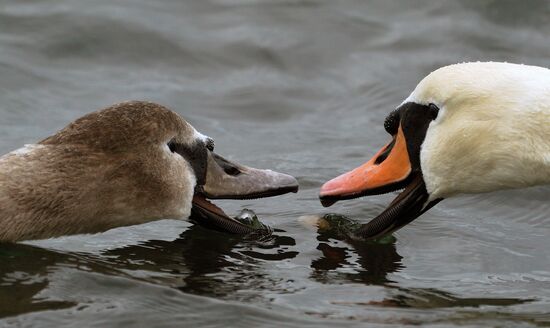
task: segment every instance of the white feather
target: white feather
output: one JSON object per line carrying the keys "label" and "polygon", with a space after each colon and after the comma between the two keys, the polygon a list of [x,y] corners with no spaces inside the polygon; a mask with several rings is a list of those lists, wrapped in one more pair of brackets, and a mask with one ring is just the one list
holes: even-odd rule
{"label": "white feather", "polygon": [[488,62],[490,63],[466,63],[447,66],[434,71],[421,81],[405,102],[415,102],[421,104],[435,103],[441,109],[436,120],[430,124],[421,151],[421,166],[428,191],[432,198],[447,197],[462,193],[472,193],[487,192],[502,189],[518,188],[550,183],[550,69],[524,65]]}

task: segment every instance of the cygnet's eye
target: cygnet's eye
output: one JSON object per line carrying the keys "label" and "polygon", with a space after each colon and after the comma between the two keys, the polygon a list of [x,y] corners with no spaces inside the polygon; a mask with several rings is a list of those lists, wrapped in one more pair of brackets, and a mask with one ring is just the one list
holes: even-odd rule
{"label": "cygnet's eye", "polygon": [[206,141],[206,148],[211,151],[214,151],[214,148],[215,144],[213,139],[211,138],[207,138]]}
{"label": "cygnet's eye", "polygon": [[391,135],[395,135],[397,132],[399,125],[399,112],[397,109],[393,111],[386,117],[384,124],[384,127],[387,132]]}
{"label": "cygnet's eye", "polygon": [[437,118],[439,110],[439,107],[432,103],[431,102],[428,106],[429,111],[433,121],[434,120]]}
{"label": "cygnet's eye", "polygon": [[177,144],[173,139],[171,140],[167,143],[167,145],[168,147],[172,153],[176,152],[177,148]]}

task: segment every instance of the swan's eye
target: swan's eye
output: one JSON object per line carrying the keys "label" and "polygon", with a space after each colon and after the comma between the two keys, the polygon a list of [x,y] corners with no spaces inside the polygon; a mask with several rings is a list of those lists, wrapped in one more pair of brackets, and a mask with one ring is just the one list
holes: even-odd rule
{"label": "swan's eye", "polygon": [[399,125],[399,112],[398,110],[394,110],[387,116],[384,123],[384,127],[387,132],[391,135],[395,135],[397,132]]}
{"label": "swan's eye", "polygon": [[439,109],[435,104],[431,103],[428,106],[432,120],[434,120],[436,119],[438,115]]}
{"label": "swan's eye", "polygon": [[167,144],[168,147],[172,153],[176,152],[177,145],[175,141],[174,140],[170,140]]}

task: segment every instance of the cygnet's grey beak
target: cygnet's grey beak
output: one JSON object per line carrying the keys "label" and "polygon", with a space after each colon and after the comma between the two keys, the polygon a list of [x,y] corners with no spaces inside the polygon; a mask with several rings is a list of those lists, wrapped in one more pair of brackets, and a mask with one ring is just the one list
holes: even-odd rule
{"label": "cygnet's grey beak", "polygon": [[207,161],[206,182],[203,186],[198,186],[193,202],[193,210],[191,218],[208,227],[232,233],[242,234],[251,233],[254,229],[228,216],[218,207],[206,199],[252,199],[270,197],[292,192],[296,193],[299,187],[296,179],[289,175],[270,170],[256,169],[233,163],[213,152],[209,152]]}

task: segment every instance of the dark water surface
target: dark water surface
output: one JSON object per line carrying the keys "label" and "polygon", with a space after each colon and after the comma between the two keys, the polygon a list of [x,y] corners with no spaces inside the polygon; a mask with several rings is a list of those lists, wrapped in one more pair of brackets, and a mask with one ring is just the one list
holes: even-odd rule
{"label": "dark water surface", "polygon": [[[256,167],[272,168],[295,175],[301,183],[301,193],[268,200],[219,202],[229,214],[246,207],[254,209],[264,222],[281,230],[270,240],[252,242],[199,228],[182,221],[168,220],[116,230],[92,236],[77,236],[23,244],[0,246],[0,325],[27,326],[236,326],[247,327],[419,325],[448,326],[550,326],[550,187],[448,199],[383,243],[345,243],[308,229],[297,220],[301,216],[328,213],[318,202],[317,191],[324,181],[367,160],[388,138],[382,126],[385,115],[403,101],[421,78],[439,66],[463,61],[494,60],[550,66],[550,1],[294,1],[234,0],[200,1],[102,0],[90,1],[56,0],[42,1],[0,0],[0,154],[47,136],[84,113],[127,99],[154,100],[177,110],[201,131],[216,139],[218,151],[226,157]],[[385,195],[338,203],[331,210],[366,222],[384,208],[394,195]]]}

